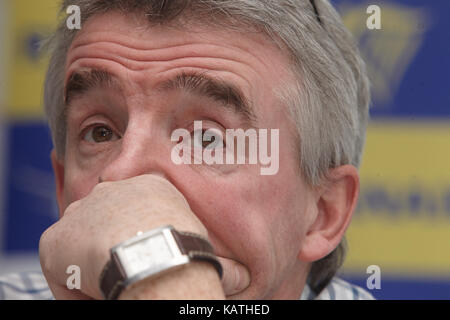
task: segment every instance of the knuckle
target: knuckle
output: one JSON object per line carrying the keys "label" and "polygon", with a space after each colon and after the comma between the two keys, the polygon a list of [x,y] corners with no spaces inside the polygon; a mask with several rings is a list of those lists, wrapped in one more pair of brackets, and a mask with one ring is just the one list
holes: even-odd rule
{"label": "knuckle", "polygon": [[111,183],[112,182],[105,181],[100,183],[99,183],[95,185],[91,192],[91,193],[95,192],[99,192],[107,188]]}
{"label": "knuckle", "polygon": [[51,240],[53,237],[55,223],[53,225],[46,229],[42,234],[40,238],[39,245],[40,250],[42,249],[40,248],[45,248],[48,243],[52,241]]}
{"label": "knuckle", "polygon": [[73,202],[69,204],[66,208],[64,212],[64,216],[66,216],[74,212],[78,209],[80,205],[80,201],[73,201]]}
{"label": "knuckle", "polygon": [[40,238],[39,245],[39,254],[42,270],[46,275],[51,269],[53,264],[51,260],[52,254],[52,246],[55,242],[55,235],[56,231],[55,230],[57,223],[55,223],[43,232]]}

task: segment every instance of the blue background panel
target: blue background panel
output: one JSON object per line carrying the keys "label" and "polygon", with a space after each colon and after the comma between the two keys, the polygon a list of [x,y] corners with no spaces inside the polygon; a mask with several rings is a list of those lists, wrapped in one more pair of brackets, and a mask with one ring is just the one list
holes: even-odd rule
{"label": "blue background panel", "polygon": [[381,280],[381,288],[369,290],[366,287],[367,278],[358,276],[344,275],[342,278],[363,288],[366,288],[376,299],[385,300],[446,300],[450,299],[450,280],[446,280],[426,277],[414,277],[408,278],[382,275]]}
{"label": "blue background panel", "polygon": [[0,233],[4,238],[3,244],[5,253],[15,253],[27,251],[35,252],[38,247],[39,239],[43,231],[55,221],[57,216],[54,185],[50,159],[51,143],[49,131],[43,122],[26,122],[9,123],[8,128],[7,162],[6,181],[7,188],[6,195],[6,215],[4,223],[4,232]]}
{"label": "blue background panel", "polygon": [[[365,29],[365,23],[368,16],[364,9],[371,5],[378,5],[381,10],[381,16],[382,26],[381,30],[365,30],[357,38],[366,62],[370,65],[376,66],[380,62],[374,50],[368,50],[370,43],[377,42],[389,46],[390,40],[394,45],[398,37],[404,36],[409,42],[418,41],[418,49],[412,53],[412,60],[402,75],[397,88],[391,92],[392,96],[389,101],[379,102],[375,94],[371,114],[372,118],[382,117],[397,118],[404,118],[412,120],[422,120],[426,118],[445,118],[450,120],[450,20],[448,16],[450,9],[450,0],[397,0],[393,1],[353,0],[331,0],[332,4],[336,7],[345,20],[345,16],[351,8],[356,8],[361,16],[361,24],[357,26],[357,30],[350,30],[355,33]],[[403,34],[399,34],[388,14],[388,10],[395,11],[402,11],[413,10],[419,15],[411,17],[416,21],[407,21],[408,25]],[[391,50],[386,50],[381,53],[387,57],[392,54]],[[394,87],[394,83],[389,83],[390,79],[386,77],[389,86]],[[390,70],[383,70],[386,74]],[[404,57],[399,57],[401,62]]]}

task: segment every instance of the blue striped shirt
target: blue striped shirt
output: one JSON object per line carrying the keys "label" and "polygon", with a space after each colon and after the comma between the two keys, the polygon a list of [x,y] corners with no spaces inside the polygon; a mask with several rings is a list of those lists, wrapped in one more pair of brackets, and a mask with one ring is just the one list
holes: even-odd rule
{"label": "blue striped shirt", "polygon": [[[50,300],[54,298],[48,286],[45,278],[41,272],[24,272],[22,273],[16,273],[0,276],[0,300]],[[339,278],[336,277],[317,295],[306,285],[300,297],[301,300],[374,300],[373,296],[365,290]]]}

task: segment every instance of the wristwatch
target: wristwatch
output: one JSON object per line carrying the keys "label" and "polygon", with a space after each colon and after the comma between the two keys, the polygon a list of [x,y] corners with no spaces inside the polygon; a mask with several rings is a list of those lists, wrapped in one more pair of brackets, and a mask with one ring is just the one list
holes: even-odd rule
{"label": "wristwatch", "polygon": [[211,263],[215,268],[219,274],[220,278],[222,277],[222,267],[216,256],[210,243],[205,239],[199,235],[193,233],[177,231],[169,225],[143,233],[139,233],[136,237],[125,241],[117,245],[110,250],[111,259],[106,264],[100,277],[100,288],[105,299],[111,300],[117,299],[123,290],[127,287],[143,279],[156,276],[168,271],[173,270],[194,261],[203,261]]}

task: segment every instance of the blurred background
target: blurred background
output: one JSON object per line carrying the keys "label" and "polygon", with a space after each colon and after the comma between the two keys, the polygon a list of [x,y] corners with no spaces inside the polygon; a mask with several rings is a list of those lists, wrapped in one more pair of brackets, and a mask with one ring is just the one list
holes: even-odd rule
{"label": "blurred background", "polygon": [[[366,0],[331,0],[356,38],[368,66],[372,83],[373,102],[365,152],[361,169],[361,194],[358,208],[347,234],[349,251],[340,276],[369,290],[377,299],[450,299],[450,24],[450,0],[394,0],[388,1]],[[57,219],[57,210],[54,194],[54,185],[49,155],[52,146],[49,131],[44,120],[42,104],[43,81],[48,57],[39,52],[39,42],[50,34],[55,25],[59,0],[0,0],[0,274],[40,269],[37,251],[40,234]],[[366,12],[368,5],[378,5],[381,10],[381,30],[369,30],[365,24],[369,16]],[[368,266],[377,265],[381,273],[381,288],[371,290],[367,288]]]}

